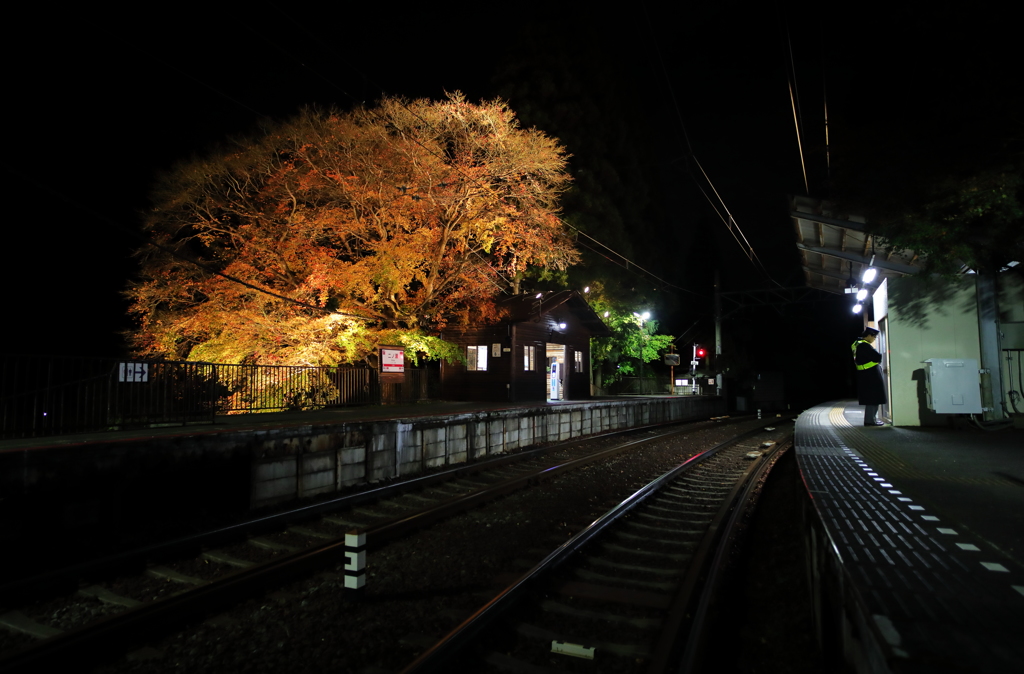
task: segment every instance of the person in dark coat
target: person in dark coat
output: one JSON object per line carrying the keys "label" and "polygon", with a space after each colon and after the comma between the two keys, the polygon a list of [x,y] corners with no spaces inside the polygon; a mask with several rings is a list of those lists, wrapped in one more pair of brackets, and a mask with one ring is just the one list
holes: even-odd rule
{"label": "person in dark coat", "polygon": [[879,331],[869,327],[864,330],[861,336],[852,346],[854,360],[857,370],[858,400],[859,404],[865,405],[864,426],[880,426],[885,424],[876,418],[879,405],[887,403],[886,391],[881,371],[882,356],[873,346]]}

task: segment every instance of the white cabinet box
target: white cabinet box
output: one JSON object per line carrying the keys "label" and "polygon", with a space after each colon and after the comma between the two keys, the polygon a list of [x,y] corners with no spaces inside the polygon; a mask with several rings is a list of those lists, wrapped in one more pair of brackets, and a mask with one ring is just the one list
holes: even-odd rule
{"label": "white cabinet box", "polygon": [[977,359],[950,359],[932,358],[924,361],[926,365],[926,391],[928,408],[937,413],[956,414],[981,414],[982,410],[979,369]]}

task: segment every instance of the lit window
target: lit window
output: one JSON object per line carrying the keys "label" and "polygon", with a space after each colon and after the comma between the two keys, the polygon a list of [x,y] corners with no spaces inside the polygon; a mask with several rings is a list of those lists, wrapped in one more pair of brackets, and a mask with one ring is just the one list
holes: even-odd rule
{"label": "lit window", "polygon": [[524,346],[524,371],[535,371],[536,367],[536,363],[535,359],[536,355],[536,346]]}
{"label": "lit window", "polygon": [[467,369],[471,371],[487,371],[487,356],[488,348],[485,344],[478,346],[467,346]]}

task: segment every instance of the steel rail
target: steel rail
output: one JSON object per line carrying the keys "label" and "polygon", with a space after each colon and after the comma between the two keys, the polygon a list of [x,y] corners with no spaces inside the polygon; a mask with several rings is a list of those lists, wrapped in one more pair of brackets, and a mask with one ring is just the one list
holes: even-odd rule
{"label": "steel rail", "polygon": [[[783,447],[793,443],[791,434],[781,442],[777,442],[757,460],[739,477],[709,526],[690,564],[670,609],[648,669],[648,674],[659,674],[669,671],[681,657],[683,663],[680,672],[692,672],[698,653],[705,640],[704,623],[731,546],[740,518],[747,508],[754,489],[761,477],[772,465]],[[688,625],[686,645],[679,651],[679,635],[684,625]]]}
{"label": "steel rail", "polygon": [[[0,585],[0,605],[11,605],[33,598],[53,596],[74,590],[82,579],[97,579],[125,569],[143,568],[148,563],[189,554],[205,548],[217,547],[252,536],[271,532],[327,514],[422,490],[433,485],[511,464],[523,462],[579,443],[676,425],[696,423],[692,422],[668,422],[601,433],[507,455],[476,461],[423,476],[270,515],[253,518],[215,529],[91,560]],[[734,423],[746,419],[734,418],[727,423]]]}
{"label": "steel rail", "polygon": [[546,580],[550,573],[568,560],[578,551],[609,527],[652,495],[700,462],[710,457],[725,448],[764,431],[763,426],[736,436],[690,458],[675,468],[652,481],[624,500],[560,546],[516,581],[507,587],[433,646],[419,656],[402,670],[400,674],[425,674],[429,672],[447,671],[450,661],[471,643],[476,636],[515,607],[529,591]]}
{"label": "steel rail", "polygon": [[[41,666],[67,664],[104,655],[107,648],[133,642],[153,631],[167,628],[208,612],[221,609],[249,596],[284,583],[293,578],[345,560],[347,548],[344,540],[334,540],[282,556],[263,564],[238,571],[182,593],[136,607],[55,636],[16,652],[0,662],[5,672],[37,671]],[[551,478],[563,472],[605,459],[634,448],[686,432],[684,428],[653,436],[630,441],[588,456],[551,466],[537,472],[512,478],[470,494],[454,498],[410,516],[401,517],[359,531],[366,534],[368,548],[372,549],[441,520],[536,482]],[[547,450],[581,442],[577,440],[542,449]],[[633,496],[644,498],[649,491],[646,487]],[[763,431],[759,428],[743,434],[739,438]],[[714,447],[710,452],[738,438]]]}

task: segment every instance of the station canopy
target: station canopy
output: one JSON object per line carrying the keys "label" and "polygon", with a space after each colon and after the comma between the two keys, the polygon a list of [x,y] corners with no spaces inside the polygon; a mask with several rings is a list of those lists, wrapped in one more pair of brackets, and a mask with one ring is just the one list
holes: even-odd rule
{"label": "station canopy", "polygon": [[879,274],[871,284],[876,287],[886,278],[894,278],[919,273],[923,259],[911,251],[889,251],[882,241],[867,232],[864,217],[839,213],[827,202],[806,197],[795,196],[790,198],[790,214],[795,227],[803,271],[809,287],[844,295],[849,287],[860,287],[863,273],[868,267],[874,267]]}

